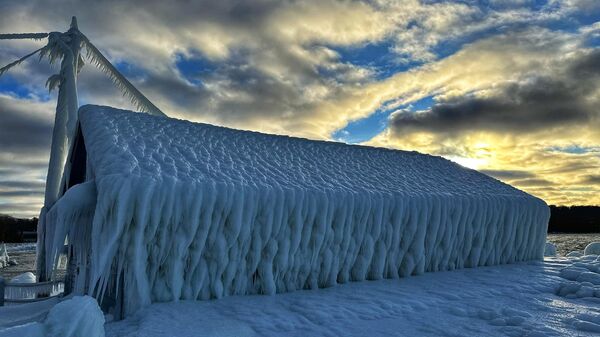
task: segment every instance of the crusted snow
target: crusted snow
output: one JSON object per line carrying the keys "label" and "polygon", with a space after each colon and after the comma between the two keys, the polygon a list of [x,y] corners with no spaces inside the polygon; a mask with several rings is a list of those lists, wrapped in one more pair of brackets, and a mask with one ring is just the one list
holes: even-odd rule
{"label": "crusted snow", "polygon": [[[107,337],[217,336],[222,337],[269,336],[374,336],[456,336],[551,336],[555,337],[576,336],[596,336],[600,329],[600,297],[569,296],[560,291],[562,283],[567,282],[560,274],[561,269],[572,268],[574,263],[582,263],[599,273],[595,257],[584,259],[549,258],[543,262],[534,262],[433,273],[402,279],[351,283],[328,289],[306,290],[271,296],[235,296],[213,301],[187,301],[154,304],[121,321],[105,325]],[[581,289],[591,286],[577,281]]]}
{"label": "crusted snow", "polygon": [[[269,135],[123,111],[107,107],[85,106],[79,112],[87,153],[87,184],[82,189],[70,189],[50,212],[51,238],[55,258],[65,234],[70,234],[70,242],[78,244],[83,265],[76,281],[100,298],[114,287],[124,299],[125,312],[130,313],[152,302],[185,299],[206,299],[238,294],[270,294],[300,289],[326,287],[350,281],[402,277],[426,272],[539,259],[543,257],[549,209],[544,202],[487,176],[438,157],[409,152]],[[91,195],[83,198],[79,195],[85,190]]]}

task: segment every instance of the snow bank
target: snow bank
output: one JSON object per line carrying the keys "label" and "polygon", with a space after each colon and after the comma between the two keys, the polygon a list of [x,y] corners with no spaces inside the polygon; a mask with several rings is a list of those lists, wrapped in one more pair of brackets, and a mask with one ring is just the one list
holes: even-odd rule
{"label": "snow bank", "polygon": [[441,158],[417,153],[269,135],[126,112],[105,107],[85,106],[80,111],[81,127],[87,151],[86,183],[78,190],[70,189],[48,214],[53,233],[47,237],[54,251],[49,258],[54,261],[67,233],[85,266],[76,277],[80,292],[89,291],[101,299],[107,294],[123,300],[125,312],[130,313],[152,302],[185,299],[207,299],[239,294],[272,294],[300,289],[326,287],[353,281],[393,278],[458,268],[509,263],[542,258],[549,212],[544,202],[499,181]]}

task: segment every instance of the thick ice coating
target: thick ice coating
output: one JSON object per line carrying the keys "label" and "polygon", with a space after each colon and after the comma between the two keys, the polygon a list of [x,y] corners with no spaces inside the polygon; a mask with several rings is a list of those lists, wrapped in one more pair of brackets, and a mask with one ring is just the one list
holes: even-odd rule
{"label": "thick ice coating", "polygon": [[[243,131],[97,106],[86,106],[80,109],[81,136],[86,148],[85,182],[96,186],[66,191],[60,211],[50,212],[54,246],[59,245],[63,233],[70,235],[81,264],[75,282],[79,292],[90,291],[97,297],[116,291],[127,314],[151,302],[184,299],[207,299],[236,294],[270,294],[305,288],[326,287],[345,282],[406,276],[426,272],[543,258],[549,209],[543,201],[487,176],[439,157],[409,152],[279,136]],[[96,193],[88,198],[82,198],[80,193]]]}

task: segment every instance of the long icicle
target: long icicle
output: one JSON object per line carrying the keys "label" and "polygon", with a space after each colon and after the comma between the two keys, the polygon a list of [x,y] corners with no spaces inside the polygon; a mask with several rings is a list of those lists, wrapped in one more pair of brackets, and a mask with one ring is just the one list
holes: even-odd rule
{"label": "long icicle", "polygon": [[106,74],[107,74],[112,81],[131,101],[137,108],[150,114],[161,116],[167,116],[157,107],[123,76],[90,41],[82,33],[81,35],[87,51],[87,57],[101,70]]}

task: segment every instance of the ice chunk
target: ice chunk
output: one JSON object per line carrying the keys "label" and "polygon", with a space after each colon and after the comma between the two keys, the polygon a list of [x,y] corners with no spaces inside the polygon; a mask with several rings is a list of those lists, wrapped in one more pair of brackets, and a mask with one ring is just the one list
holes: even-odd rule
{"label": "ice chunk", "polygon": [[88,296],[76,296],[72,298],[59,303],[51,309],[44,323],[47,331],[47,337],[104,337],[104,315],[100,309],[95,299]]}
{"label": "ice chunk", "polygon": [[546,242],[544,252],[544,256],[548,257],[552,257],[556,256],[556,246],[552,243],[550,242]]}
{"label": "ice chunk", "polygon": [[600,242],[592,242],[586,246],[584,251],[584,255],[600,255]]}
{"label": "ice chunk", "polygon": [[570,258],[577,258],[583,256],[583,253],[579,251],[571,251],[573,252],[569,252],[566,256]]}
{"label": "ice chunk", "polygon": [[13,283],[36,283],[36,275],[31,272],[25,272],[27,273],[20,274],[12,278],[11,281]]}

